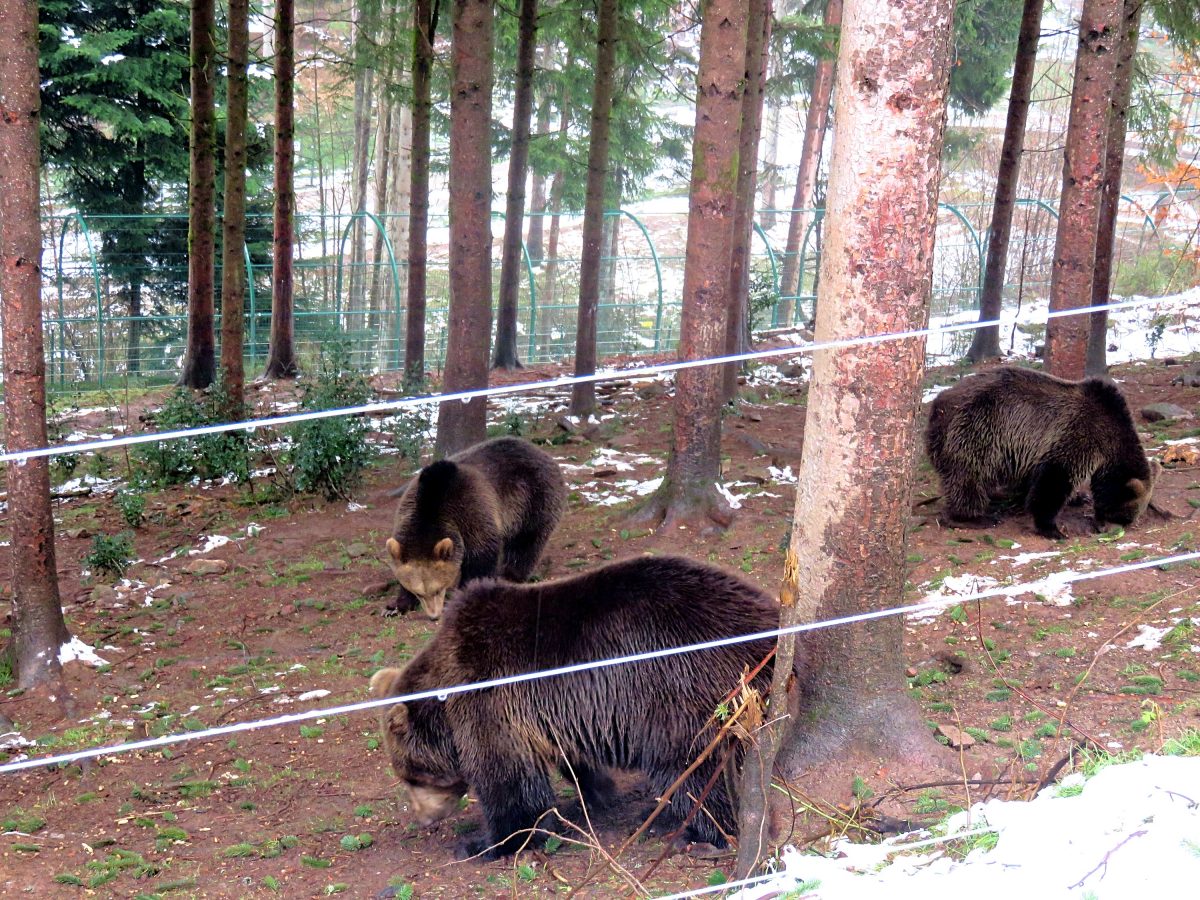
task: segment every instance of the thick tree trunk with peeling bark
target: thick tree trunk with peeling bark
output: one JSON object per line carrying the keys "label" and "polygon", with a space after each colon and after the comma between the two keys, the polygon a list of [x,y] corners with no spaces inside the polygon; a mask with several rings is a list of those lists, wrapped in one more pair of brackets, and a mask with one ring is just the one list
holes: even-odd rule
{"label": "thick tree trunk with peeling bark", "polygon": [[[1025,0],[1019,32],[1008,108],[988,239],[988,248],[980,299],[980,322],[999,319],[1001,309],[1013,212],[1018,191],[1020,168],[1034,76],[1041,22],[1045,0]],[[975,330],[967,356],[972,363],[1000,356],[999,325],[992,325]]]}
{"label": "thick tree trunk with peeling bark", "polygon": [[[771,0],[748,0],[748,28],[746,46],[745,90],[743,100],[733,246],[730,270],[730,289],[725,350],[730,354],[745,352],[750,346],[748,305],[753,224],[757,186],[758,153],[761,131],[766,69],[766,50],[771,18]],[[727,402],[735,398],[740,364],[730,363],[724,367],[723,399]]]}
{"label": "thick tree trunk with peeling bark", "polygon": [[187,342],[179,384],[193,388],[206,388],[212,383],[215,373],[214,296],[215,288],[215,249],[216,137],[214,83],[216,75],[215,0],[193,0],[191,7],[191,135],[189,187],[188,286],[189,305]]}
{"label": "thick tree trunk with peeling bark", "polygon": [[[805,129],[780,282],[781,299],[780,310],[781,325],[790,325],[795,312],[794,305],[800,282],[799,261],[800,247],[812,218],[811,207],[814,197],[821,152],[825,136],[831,95],[833,91],[836,60],[834,53],[834,45],[832,41],[826,45],[826,53],[817,61],[807,114]],[[823,23],[827,29],[840,29],[843,15],[843,0],[827,0]]]}
{"label": "thick tree trunk with peeling bark", "polygon": [[[729,274],[734,238],[738,168],[746,54],[748,10],[743,0],[710,0],[703,7],[696,115],[685,262],[679,358],[685,360],[719,356],[725,347],[730,285]],[[673,445],[662,486],[636,515],[637,520],[666,528],[728,526],[733,514],[715,486],[720,477],[722,370],[715,365],[681,370],[676,375],[674,410]]]}
{"label": "thick tree trunk with peeling bark", "polygon": [[[596,68],[594,75],[585,206],[582,228],[582,254],[580,268],[574,375],[592,375],[596,370],[597,330],[604,223],[604,204],[609,168],[610,129],[618,29],[618,0],[599,0],[598,11]],[[595,411],[595,386],[590,382],[573,385],[570,409],[572,415],[587,418]]]}
{"label": "thick tree trunk with peeling bark", "polygon": [[295,203],[294,180],[294,106],[293,102],[295,61],[294,51],[294,0],[277,0],[275,22],[276,43],[275,70],[274,218],[273,233],[272,306],[268,353],[265,374],[268,379],[294,378],[298,371],[294,350],[293,303],[293,256]]}
{"label": "thick tree trunk with peeling bark", "polygon": [[[493,0],[453,0],[449,201],[450,223],[449,254],[450,284],[449,326],[443,388],[446,393],[487,387],[491,318],[491,159],[490,136],[493,40]],[[453,401],[440,404],[435,448],[438,458],[452,455],[486,438],[486,397],[467,402]]]}
{"label": "thick tree trunk with peeling bark", "polygon": [[[1116,62],[1122,38],[1122,0],[1085,0],[1079,27],[1079,38],[1065,150],[1062,188],[1050,288],[1050,312],[1086,307],[1091,301],[1101,197],[1103,191],[1108,122],[1113,93]],[[1070,380],[1084,377],[1090,325],[1089,317],[1077,315],[1048,319],[1046,332],[1045,367],[1047,372]]]}
{"label": "thick tree trunk with peeling bark", "polygon": [[[938,185],[948,86],[953,0],[901,5],[886,0],[851,0],[846,5],[838,63],[835,124],[816,334],[817,342],[923,328],[929,319]],[[851,615],[896,605],[902,601],[905,576],[905,528],[910,507],[925,342],[923,338],[815,353],[808,405],[781,619],[784,625]],[[792,640],[780,639],[768,721],[782,708],[801,710],[800,721],[788,731],[779,760],[789,776],[836,761],[840,771],[875,773],[884,761],[894,769],[909,764],[939,765],[940,751],[906,691],[903,620],[893,617],[817,631],[805,639],[797,696],[788,698]],[[747,754],[744,796],[763,795],[784,728],[780,722],[759,735],[760,754]],[[761,857],[766,837],[762,820],[753,820],[753,802],[746,804],[740,834],[739,871],[752,871]]]}
{"label": "thick tree trunk with peeling bark", "polygon": [[246,188],[246,138],[248,92],[249,0],[230,0],[228,16],[228,58],[222,270],[221,365],[229,406],[227,414],[239,418],[243,415],[244,395],[244,373],[243,348],[246,272],[244,263]]}
{"label": "thick tree trunk with peeling bark", "polygon": [[[1143,7],[1146,0],[1124,0],[1122,41],[1116,64],[1113,95],[1109,115],[1103,192],[1101,196],[1091,299],[1092,305],[1104,305],[1110,302],[1111,279],[1115,253],[1115,236],[1126,144],[1128,111],[1131,99],[1135,56]],[[1091,314],[1085,375],[1100,376],[1107,374],[1108,313],[1104,311]]]}
{"label": "thick tree trunk with peeling bark", "polygon": [[[35,0],[0,0],[0,330],[3,334],[4,444],[9,452],[46,446],[45,363],[41,313],[41,263],[42,241],[39,201],[39,81],[37,47],[37,6]],[[12,637],[6,652],[14,666],[18,687],[26,689],[62,680],[58,649],[69,639],[58,590],[48,458],[6,464],[11,543]]]}
{"label": "thick tree trunk with peeling bark", "polygon": [[509,370],[521,367],[517,346],[517,322],[523,227],[525,208],[525,187],[528,168],[530,130],[533,107],[533,86],[534,54],[536,47],[537,0],[520,0],[518,54],[514,100],[513,120],[504,228],[495,351],[493,367]]}
{"label": "thick tree trunk with peeling bark", "polygon": [[427,265],[427,236],[429,197],[431,105],[431,79],[433,56],[433,44],[439,5],[438,0],[415,0],[414,11],[412,84],[413,93],[411,172],[409,201],[408,274],[405,334],[404,388],[415,394],[424,386]]}

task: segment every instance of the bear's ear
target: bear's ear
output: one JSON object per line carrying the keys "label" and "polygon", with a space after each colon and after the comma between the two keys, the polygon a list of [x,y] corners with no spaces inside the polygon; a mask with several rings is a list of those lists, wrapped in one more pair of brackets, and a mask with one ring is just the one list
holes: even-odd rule
{"label": "bear's ear", "polygon": [[398,561],[400,561],[402,549],[400,543],[393,537],[389,537],[386,543],[386,547],[392,558]]}
{"label": "bear's ear", "polygon": [[1147,488],[1145,482],[1140,479],[1134,478],[1128,481],[1126,486],[1129,492],[1135,497],[1139,498],[1145,496],[1147,492]]}
{"label": "bear's ear", "polygon": [[453,555],[454,547],[452,539],[448,537],[444,537],[434,545],[432,554],[435,560],[443,561],[447,561],[451,559]]}

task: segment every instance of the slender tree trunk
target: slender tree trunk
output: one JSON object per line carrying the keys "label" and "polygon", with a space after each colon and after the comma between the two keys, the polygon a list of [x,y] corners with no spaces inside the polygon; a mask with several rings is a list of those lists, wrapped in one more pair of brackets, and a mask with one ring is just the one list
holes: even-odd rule
{"label": "slender tree trunk", "polygon": [[[141,327],[143,274],[139,267],[133,267],[129,274],[128,293],[128,337],[126,357],[126,372],[131,378],[140,374],[140,343]],[[139,185],[146,187],[144,148],[140,139],[135,141],[134,152],[137,156],[134,163],[135,179]],[[134,238],[140,249],[145,247],[147,237],[139,230]],[[140,196],[145,197],[149,195],[149,191],[143,191]]]}
{"label": "slender tree trunk", "polygon": [[544,270],[545,274],[542,301],[543,305],[555,303],[557,295],[558,257],[559,242],[561,231],[561,216],[565,186],[565,175],[560,170],[553,178],[549,198],[550,226],[546,249]]}
{"label": "slender tree trunk", "polygon": [[[396,263],[399,280],[397,291],[401,295],[407,290],[407,284],[404,251],[407,245],[409,232],[409,195],[411,176],[411,134],[412,130],[411,105],[397,102],[393,108],[392,131],[389,139],[391,164],[388,176],[390,182],[386,228]],[[384,345],[380,355],[388,369],[395,370],[402,366],[401,357],[402,327],[401,310],[397,308],[390,311],[391,330],[381,329],[380,338]],[[388,291],[384,304],[385,311],[396,295]],[[389,316],[384,314],[384,322],[389,321]]]}
{"label": "slender tree trunk", "polygon": [[[743,0],[708,0],[702,11],[698,89],[685,261],[679,359],[687,360],[718,356],[725,346],[737,198],[740,136],[745,79],[748,9]],[[636,520],[666,528],[728,526],[733,514],[714,484],[720,479],[720,413],[723,385],[722,370],[715,365],[677,371],[674,404],[673,445],[662,486],[635,516]]]}
{"label": "slender tree trunk", "polygon": [[[531,178],[530,212],[526,242],[526,246],[532,265],[541,266],[543,253],[544,216],[548,199],[547,192],[548,178],[535,170]],[[549,96],[545,96],[537,106],[535,132],[538,137],[543,139],[549,135],[552,111]],[[550,68],[553,58],[552,46],[547,43],[538,47],[536,55],[536,66],[544,71]]]}
{"label": "slender tree trunk", "polygon": [[[929,319],[937,197],[948,85],[953,0],[906,4],[882,0],[848,0],[839,53],[839,71],[854,75],[838,79],[825,252],[821,258],[821,298],[815,332],[818,341],[922,328]],[[781,619],[784,626],[881,609],[901,602],[905,577],[905,537],[911,498],[925,342],[923,338],[815,353],[792,535],[785,565]],[[815,632],[805,640],[797,697],[789,697],[795,639],[780,639],[767,721],[744,773],[738,871],[751,872],[761,858],[766,836],[761,811],[777,748],[787,732],[782,761],[788,776],[838,760],[839,771],[870,773],[912,765],[941,765],[940,751],[906,692],[903,619],[892,617]],[[782,710],[801,710],[797,727],[785,727]]]}
{"label": "slender tree trunk", "polygon": [[431,101],[431,75],[438,6],[437,0],[414,0],[413,60],[412,76],[413,90],[411,176],[409,216],[407,302],[405,340],[405,389],[413,394],[420,391],[424,385],[427,258],[427,238],[429,195]]}
{"label": "slender tree trunk", "polygon": [[533,97],[534,54],[536,46],[537,0],[520,0],[518,51],[510,157],[503,242],[494,367],[509,370],[521,367],[517,346],[517,322],[525,197]]}
{"label": "slender tree trunk", "polygon": [[[1045,0],[1025,0],[1019,33],[1005,129],[995,191],[985,270],[980,299],[980,322],[999,319],[1001,311],[1013,212],[1019,184],[1020,167],[1033,82],[1041,22]],[[967,357],[972,363],[1000,356],[999,325],[992,325],[976,330]]]}
{"label": "slender tree trunk", "polygon": [[[488,357],[491,322],[492,237],[490,224],[491,176],[490,130],[493,44],[493,0],[453,0],[449,201],[450,223],[449,257],[450,280],[449,323],[443,391],[452,392],[487,387]],[[435,451],[439,458],[452,455],[486,438],[486,398],[478,398],[467,403],[455,401],[440,404]]]}
{"label": "slender tree trunk", "polygon": [[[750,344],[748,331],[749,317],[748,302],[755,202],[757,189],[758,150],[761,131],[765,82],[766,48],[771,18],[771,0],[748,0],[748,33],[746,47],[745,91],[743,97],[733,248],[730,270],[730,300],[726,336],[726,352],[732,355],[746,351]],[[727,403],[736,396],[738,373],[743,367],[735,362],[724,366],[723,398]]]}
{"label": "slender tree trunk", "polygon": [[761,189],[762,225],[768,232],[775,227],[776,220],[776,192],[779,180],[778,163],[778,152],[781,106],[778,100],[768,100],[768,138],[766,154],[762,167]]}
{"label": "slender tree trunk", "polygon": [[226,122],[222,278],[221,366],[229,404],[228,415],[241,417],[244,405],[244,378],[243,345],[246,278],[244,259],[246,190],[246,139],[248,91],[249,0],[228,0],[228,73]]}
{"label": "slender tree trunk", "polygon": [[[836,59],[835,52],[836,43],[832,37],[826,44],[824,53],[817,63],[806,118],[806,124],[781,275],[780,322],[784,325],[790,325],[795,314],[795,298],[798,294],[801,275],[799,268],[800,247],[812,217],[811,212],[834,81]],[[830,30],[840,29],[842,18],[843,0],[828,0],[824,14],[824,26]]]}
{"label": "slender tree trunk", "polygon": [[[1119,204],[1126,143],[1128,110],[1131,98],[1135,56],[1143,7],[1145,0],[1124,0],[1123,17],[1123,34],[1116,64],[1114,88],[1108,123],[1103,190],[1100,202],[1096,252],[1091,299],[1091,305],[1103,305],[1110,302],[1111,279],[1115,253],[1116,222]],[[1091,313],[1089,338],[1085,373],[1089,376],[1101,376],[1107,373],[1108,312]]]}
{"label": "slender tree trunk", "polygon": [[293,336],[293,254],[295,199],[294,186],[294,104],[293,100],[295,61],[294,34],[295,13],[293,0],[277,0],[275,19],[276,46],[275,61],[275,113],[273,262],[271,323],[268,353],[265,376],[272,379],[293,378],[297,373]]}
{"label": "slender tree trunk", "polygon": [[215,264],[215,182],[216,138],[214,84],[216,76],[215,0],[193,0],[191,7],[191,139],[189,193],[189,305],[187,346],[178,384],[193,388],[206,388],[212,383],[215,372],[214,296]]}
{"label": "slender tree trunk", "polygon": [[[4,442],[10,452],[46,446],[45,361],[41,313],[42,241],[39,202],[39,129],[40,117],[37,3],[33,0],[0,0],[0,163],[0,330],[3,334]],[[58,589],[48,459],[40,458],[6,465],[11,540],[12,638],[6,652],[14,666],[19,689],[62,681],[59,648],[70,638],[64,621]],[[64,694],[56,688],[50,697]]]}
{"label": "slender tree trunk", "polygon": [[[1085,0],[1081,17],[1070,115],[1067,133],[1059,215],[1050,288],[1050,312],[1054,312],[1087,306],[1091,299],[1101,196],[1103,190],[1105,157],[1117,57],[1122,39],[1122,0]],[[1084,376],[1090,323],[1087,317],[1077,315],[1047,320],[1044,368],[1051,374],[1076,380]]]}
{"label": "slender tree trunk", "polygon": [[[353,58],[356,69],[353,114],[353,133],[354,137],[351,178],[351,215],[366,211],[371,149],[370,133],[372,116],[373,72],[366,50],[374,31],[374,15],[370,15],[363,0],[357,0],[353,16],[355,23],[353,47]],[[366,221],[360,217],[354,224],[351,236],[351,257],[345,320],[349,329],[355,329],[356,314],[364,309],[366,301]]]}
{"label": "slender tree trunk", "polygon": [[[381,89],[380,94],[381,111],[376,139],[376,166],[374,182],[375,192],[375,214],[385,223],[390,183],[389,172],[392,162],[391,155],[392,151],[391,136],[393,121],[398,112],[398,104],[387,99],[385,91]],[[376,229],[373,240],[368,322],[367,329],[371,334],[378,334],[381,322],[384,284],[389,271],[384,255],[384,230]],[[385,83],[390,83],[390,75]]]}
{"label": "slender tree trunk", "polygon": [[[587,179],[582,237],[582,250],[574,370],[576,376],[594,374],[596,366],[596,345],[605,194],[608,175],[612,98],[618,37],[618,0],[598,0],[597,53],[593,86]],[[573,384],[570,410],[572,415],[588,419],[595,411],[595,389],[593,383]]]}

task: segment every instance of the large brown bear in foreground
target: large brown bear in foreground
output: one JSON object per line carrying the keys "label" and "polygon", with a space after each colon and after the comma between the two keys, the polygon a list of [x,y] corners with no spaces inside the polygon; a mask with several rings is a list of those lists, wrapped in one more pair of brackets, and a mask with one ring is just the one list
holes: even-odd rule
{"label": "large brown bear in foreground", "polygon": [[420,603],[430,618],[439,619],[447,592],[477,579],[496,575],[512,581],[523,581],[531,574],[565,507],[567,491],[557,460],[525,440],[507,437],[483,442],[449,458],[426,466],[403,492],[395,515],[393,535],[385,542],[401,592],[391,609],[402,612]]}
{"label": "large brown bear in foreground", "polygon": [[[468,787],[478,796],[486,824],[486,836],[465,848],[471,854],[489,848],[489,858],[519,850],[531,829],[557,801],[549,779],[556,768],[575,774],[585,795],[607,782],[606,767],[642,770],[654,794],[660,797],[700,754],[719,726],[713,714],[746,670],[754,670],[774,648],[774,638],[580,672],[392,706],[382,716],[384,741],[396,773],[406,784],[411,809],[422,824],[432,824],[453,812]],[[426,648],[403,669],[382,669],[371,678],[371,694],[381,698],[768,630],[778,626],[779,606],[758,588],[715,567],[678,557],[642,557],[611,563],[584,574],[529,586],[480,580],[456,594],[446,605],[443,623]],[[704,761],[672,795],[667,816],[678,824],[713,778],[704,807],[688,824],[687,839],[725,846],[724,834],[736,833],[736,800],[718,769],[720,751]],[[765,692],[772,674],[769,662],[755,675],[753,685]]]}
{"label": "large brown bear in foreground", "polygon": [[926,438],[929,457],[942,482],[945,511],[952,522],[994,524],[987,514],[993,490],[1023,494],[1038,534],[1055,539],[1065,537],[1055,519],[1072,494],[1090,482],[1096,524],[1131,525],[1147,507],[1160,466],[1146,458],[1124,397],[1112,382],[1095,378],[1073,383],[1031,369],[1009,366],[966,377],[933,400]]}

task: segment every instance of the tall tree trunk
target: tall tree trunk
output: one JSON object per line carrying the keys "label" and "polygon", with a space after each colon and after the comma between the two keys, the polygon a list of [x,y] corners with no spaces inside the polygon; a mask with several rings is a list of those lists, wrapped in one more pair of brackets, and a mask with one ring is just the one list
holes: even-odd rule
{"label": "tall tree trunk", "polygon": [[[584,217],[582,227],[582,249],[576,335],[574,372],[576,376],[594,374],[596,365],[596,346],[605,192],[608,175],[612,98],[618,37],[618,0],[598,0],[597,51],[593,86]],[[573,384],[570,408],[571,415],[587,418],[595,411],[595,389],[593,383]]]}
{"label": "tall tree trunk", "polygon": [[537,0],[520,0],[518,50],[510,157],[503,242],[494,367],[509,370],[521,367],[517,347],[517,322],[525,196],[533,99],[534,54],[536,46]]}
{"label": "tall tree trunk", "polygon": [[[748,0],[748,32],[746,46],[745,91],[743,95],[733,248],[730,270],[729,309],[726,334],[726,353],[733,354],[744,352],[750,345],[748,330],[749,318],[748,302],[754,213],[757,188],[758,151],[761,130],[765,82],[766,48],[771,18],[771,0]],[[724,366],[723,399],[727,402],[736,397],[738,373],[743,367],[735,362]]]}
{"label": "tall tree trunk", "polygon": [[431,101],[431,76],[433,57],[433,44],[439,4],[438,0],[414,0],[413,58],[412,75],[413,93],[411,175],[409,206],[408,267],[407,301],[405,335],[405,389],[414,394],[424,386],[426,289],[427,277],[427,238],[429,195]]}
{"label": "tall tree trunk", "polygon": [[[1033,82],[1041,22],[1045,0],[1025,0],[1019,32],[1005,129],[995,191],[984,276],[980,297],[980,322],[999,319],[1001,310],[1013,213],[1019,185],[1020,167]],[[999,325],[992,325],[975,330],[967,356],[972,363],[1000,356]]]}
{"label": "tall tree trunk", "polygon": [[[443,389],[447,393],[487,387],[491,316],[492,237],[490,224],[491,176],[490,132],[493,42],[493,0],[453,0],[451,58],[451,107],[449,201],[450,225],[449,252],[450,287],[449,322]],[[486,438],[486,397],[467,402],[453,401],[440,404],[435,449],[438,458],[452,455]]]}
{"label": "tall tree trunk", "polygon": [[[45,361],[41,313],[42,241],[39,201],[39,134],[40,116],[37,3],[33,0],[0,0],[0,161],[0,330],[3,334],[4,442],[10,452],[46,446]],[[50,503],[49,459],[41,458],[6,465],[11,541],[10,549],[13,631],[6,654],[14,665],[19,689],[62,681],[58,649],[70,638],[63,617],[57,582],[53,516]],[[54,688],[51,697],[64,693]]]}
{"label": "tall tree trunk", "polygon": [[193,388],[206,388],[212,383],[215,372],[214,296],[215,264],[215,182],[216,138],[214,84],[216,76],[215,0],[191,0],[191,138],[189,192],[189,270],[188,289],[189,301],[187,345],[178,384]]}
{"label": "tall tree trunk", "polygon": [[[531,181],[530,212],[526,242],[526,246],[532,265],[540,267],[543,257],[543,241],[545,213],[548,199],[547,193],[548,177],[534,171]],[[541,138],[549,135],[552,109],[549,96],[545,96],[537,106],[535,134]],[[553,58],[552,46],[548,43],[537,48],[536,65],[544,70],[549,69]]]}
{"label": "tall tree trunk", "polygon": [[[1117,57],[1122,39],[1122,0],[1085,0],[1081,17],[1070,114],[1066,139],[1062,189],[1050,289],[1050,312],[1084,307],[1091,301],[1101,194],[1103,189],[1105,157]],[[1077,315],[1047,320],[1044,368],[1051,374],[1076,380],[1084,376],[1090,323],[1087,317]]]}
{"label": "tall tree trunk", "polygon": [[[376,139],[375,199],[374,210],[380,221],[386,223],[386,217],[390,184],[389,173],[392,163],[392,149],[391,136],[393,121],[397,117],[399,104],[389,100],[382,88],[380,94],[381,111]],[[389,270],[384,254],[385,230],[376,229],[373,238],[369,303],[369,316],[367,322],[367,331],[372,335],[378,334],[381,322],[384,287]],[[390,73],[384,84],[390,83]]]}
{"label": "tall tree trunk", "polygon": [[768,137],[766,154],[762,167],[761,189],[762,225],[768,232],[775,227],[776,219],[776,192],[779,180],[778,161],[778,150],[781,112],[781,105],[778,100],[767,99],[767,106],[769,111],[767,129]]}
{"label": "tall tree trunk", "polygon": [[[411,140],[412,126],[411,105],[404,103],[396,103],[393,111],[389,158],[391,162],[389,174],[387,233],[396,261],[400,283],[396,289],[401,296],[407,287],[405,260],[403,254],[408,241],[410,223],[408,216],[411,173]],[[386,360],[386,367],[392,371],[402,366],[401,357],[402,325],[400,308],[396,308],[390,313],[391,329],[381,329],[380,338],[384,345],[380,360]],[[389,293],[386,297],[389,303],[395,295]],[[390,316],[384,315],[385,323]]]}
{"label": "tall tree trunk", "polygon": [[[953,0],[906,4],[883,0],[848,0],[839,52],[838,71],[854,76],[837,79],[835,124],[816,337],[820,341],[923,328],[929,317],[938,185],[948,86]],[[924,338],[815,353],[791,540],[785,564],[781,619],[784,626],[880,609],[901,602],[905,577],[905,537],[911,498],[921,378],[925,367]],[[787,734],[782,760],[788,774],[836,759],[845,771],[873,773],[884,763],[894,771],[906,765],[941,765],[940,752],[905,688],[903,619],[893,617],[813,632],[807,639],[797,697],[788,698],[795,639],[780,639],[766,727],[759,733],[760,754],[749,754],[744,780],[738,870],[751,871],[761,857],[766,835],[760,812],[778,746]],[[776,709],[802,709],[797,728],[786,728]]]}
{"label": "tall tree trunk", "polygon": [[[780,308],[780,323],[785,326],[790,325],[795,314],[795,298],[798,294],[802,275],[799,269],[800,248],[812,217],[811,212],[834,81],[836,59],[834,38],[829,38],[821,58],[817,61],[807,114],[805,129],[780,282],[781,297]],[[841,29],[843,0],[827,0],[823,22],[827,30]]]}
{"label": "tall tree trunk", "polygon": [[[687,360],[718,356],[725,346],[730,286],[729,273],[733,251],[747,44],[748,9],[743,0],[707,0],[702,13],[699,68],[679,349],[679,359]],[[728,526],[733,514],[715,486],[720,477],[720,411],[723,385],[722,370],[715,365],[677,371],[675,384],[673,443],[663,484],[635,516],[637,520],[666,528]]]}
{"label": "tall tree trunk", "polygon": [[544,270],[545,274],[542,295],[542,305],[554,304],[557,298],[558,252],[561,229],[561,215],[565,190],[565,173],[560,171],[553,176],[549,198],[550,227],[547,241]]}
{"label": "tall tree trunk", "polygon": [[[126,360],[126,369],[128,376],[132,377],[140,374],[140,342],[141,330],[143,274],[140,267],[134,266],[129,273],[128,294],[128,330]],[[134,178],[139,186],[147,187],[145,171],[145,154],[142,142],[139,138],[134,144],[134,152],[136,156],[134,163]],[[134,241],[142,248],[146,247],[146,236],[138,229],[135,233]],[[151,192],[147,190],[140,193],[142,197],[148,197]],[[144,203],[140,211],[145,212]]]}
{"label": "tall tree trunk", "polygon": [[228,58],[222,275],[221,367],[229,405],[228,414],[241,418],[244,404],[244,377],[243,346],[246,276],[244,260],[246,188],[246,139],[248,90],[249,0],[228,0]]}
{"label": "tall tree trunk", "polygon": [[[371,128],[374,79],[374,73],[366,49],[371,42],[376,17],[362,0],[357,0],[353,14],[355,25],[353,47],[353,57],[355,69],[353,116],[353,154],[351,162],[351,215],[366,211],[371,152]],[[346,328],[353,330],[357,322],[356,314],[364,309],[366,297],[366,235],[367,221],[361,217],[354,224],[351,235],[351,256],[346,303]]]}
{"label": "tall tree trunk", "polygon": [[293,254],[295,199],[294,186],[294,78],[295,64],[294,27],[295,19],[294,0],[277,0],[275,19],[276,48],[275,59],[275,101],[274,200],[272,302],[269,344],[265,375],[270,379],[292,378],[297,374],[293,335]]}
{"label": "tall tree trunk", "polygon": [[[1135,56],[1143,7],[1146,0],[1124,0],[1123,17],[1123,34],[1117,59],[1113,95],[1109,116],[1106,146],[1103,192],[1101,196],[1091,299],[1091,305],[1104,305],[1110,302],[1111,279],[1115,253],[1116,222],[1119,204],[1126,143],[1128,110],[1131,98]],[[1085,372],[1088,376],[1101,376],[1107,373],[1108,312],[1091,313],[1089,338]]]}

